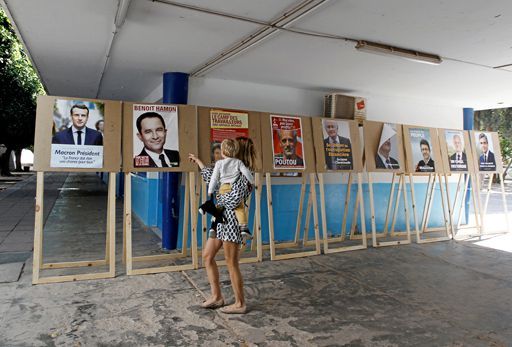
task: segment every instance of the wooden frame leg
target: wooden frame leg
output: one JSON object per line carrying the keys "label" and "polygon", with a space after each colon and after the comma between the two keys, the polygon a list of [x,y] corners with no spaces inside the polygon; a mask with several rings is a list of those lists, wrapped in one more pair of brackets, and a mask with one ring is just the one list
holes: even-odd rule
{"label": "wooden frame leg", "polygon": [[485,226],[483,218],[483,209],[481,205],[481,198],[480,194],[481,190],[480,179],[480,175],[481,174],[477,173],[472,175],[473,176],[472,181],[472,185],[473,199],[476,200],[476,204],[474,201],[475,211],[475,217],[477,217],[478,215],[477,221],[477,225],[479,225],[479,235],[481,236],[485,231]]}
{"label": "wooden frame leg", "polygon": [[109,273],[111,277],[115,277],[115,273],[116,255],[115,249],[116,243],[115,244],[116,236],[115,218],[116,212],[116,173],[110,171],[109,176],[108,191],[109,189],[108,198],[109,201],[108,206],[108,223],[107,234],[109,235],[108,240],[108,247],[109,251],[107,255],[106,260],[109,264]]}
{"label": "wooden frame leg", "polygon": [[423,211],[421,220],[421,224],[419,230],[420,234],[424,232],[427,228],[427,222],[429,213],[429,209],[431,205],[432,196],[435,186],[435,174],[429,174],[428,182],[427,184],[425,198],[423,207]]}
{"label": "wooden frame leg", "polygon": [[[352,180],[353,178],[352,173],[348,173],[347,183],[347,187],[345,200],[344,205],[342,224],[341,233],[341,241],[344,241],[346,236],[346,224],[348,212],[351,196],[351,192]],[[356,208],[357,211],[357,205],[355,208]]]}
{"label": "wooden frame leg", "polygon": [[[464,208],[464,206],[466,198],[469,188],[469,182],[471,181],[471,177],[469,174],[461,174],[461,178],[464,175],[465,179],[464,185],[464,189],[462,194],[462,198],[460,202],[460,206],[459,211],[457,225],[457,229],[461,229],[462,211]],[[476,206],[473,207],[476,208]]]}
{"label": "wooden frame leg", "polygon": [[[58,283],[94,279],[102,279],[115,277],[115,198],[116,173],[110,173],[108,187],[107,215],[106,234],[105,258],[101,260],[65,262],[47,263],[43,263],[43,232],[44,228],[43,215],[44,187],[44,172],[37,172],[36,199],[35,218],[34,254],[33,273],[32,283],[37,284]],[[57,269],[102,266],[105,265],[109,266],[108,272],[94,273],[85,273],[73,275],[60,275],[45,277],[40,276],[40,269]]]}
{"label": "wooden frame leg", "polygon": [[506,220],[507,232],[510,232],[510,220],[508,212],[508,207],[505,193],[504,178],[504,174],[500,172],[499,176],[501,191],[502,200],[504,212],[506,217]]}
{"label": "wooden frame leg", "polygon": [[[448,177],[446,173],[444,174],[445,186],[445,190],[443,189],[442,182],[442,177],[439,173],[440,179],[440,186],[441,198],[443,210],[443,216],[445,219],[446,232],[449,239],[454,239],[454,231],[452,219],[453,212],[452,212],[450,203],[449,198],[450,193],[449,188]],[[447,217],[445,213],[446,208],[447,210]],[[443,196],[443,192],[445,192],[445,197]]]}
{"label": "wooden frame leg", "polygon": [[261,175],[260,173],[255,173],[255,218],[256,222],[257,238],[257,258],[260,263],[263,259],[262,233],[261,220],[261,196],[262,192]]}
{"label": "wooden frame leg", "polygon": [[393,217],[392,219],[390,233],[391,231],[391,236],[394,236],[401,233],[395,233],[395,228],[399,207],[400,199],[402,192],[402,188],[405,184],[406,183],[402,184],[404,180],[405,180],[404,175],[399,175],[398,185],[398,189],[393,212]]}
{"label": "wooden frame leg", "polygon": [[274,232],[273,209],[272,199],[271,178],[270,173],[266,173],[266,180],[267,202],[268,216],[269,238],[270,250],[271,260],[273,261],[276,257]]}
{"label": "wooden frame leg", "polygon": [[44,172],[37,172],[36,191],[35,213],[34,240],[33,268],[32,284],[37,284],[39,280],[40,274],[40,266],[42,262],[43,225],[44,207],[43,203],[44,191]]}
{"label": "wooden frame leg", "polygon": [[391,187],[388,204],[384,225],[384,233],[386,236],[388,232],[389,216],[391,212],[393,204],[394,199],[395,183],[396,174],[394,173],[392,174]]}
{"label": "wooden frame leg", "polygon": [[132,257],[133,253],[132,252],[132,212],[131,189],[131,173],[125,173],[124,198],[124,222],[126,233],[125,231],[126,257],[126,274],[131,276],[132,272],[132,267],[133,262]]}
{"label": "wooden frame leg", "polygon": [[320,197],[320,198],[321,219],[322,223],[323,245],[324,253],[327,253],[329,249],[328,241],[326,212],[325,207],[325,195],[324,178],[323,173],[319,173],[318,176],[319,181]]}
{"label": "wooden frame leg", "polygon": [[372,244],[373,248],[378,246],[377,242],[376,227],[376,220],[375,211],[374,200],[373,187],[373,183],[370,172],[367,173],[369,190],[370,204],[371,217],[372,239]]}
{"label": "wooden frame leg", "polygon": [[313,216],[314,220],[315,246],[316,253],[317,255],[321,254],[321,248],[319,232],[319,226],[318,209],[317,202],[316,189],[315,174],[311,172],[310,176],[311,194],[311,195],[313,203]]}
{"label": "wooden frame leg", "polygon": [[[408,178],[409,176],[409,181],[410,185],[412,206],[414,222],[415,224],[415,231],[417,243],[421,242],[420,234],[419,232],[418,219],[416,207],[415,189],[414,186],[413,175],[409,173]],[[429,174],[429,181],[430,183],[431,174]],[[428,190],[428,186],[427,184],[427,188]]]}
{"label": "wooden frame leg", "polygon": [[[296,224],[296,229],[295,234],[294,243],[298,245],[300,236],[301,224],[303,209],[303,204],[305,196],[306,182],[306,178],[302,175],[302,180],[300,193],[299,208]],[[310,200],[310,199],[308,199],[307,215],[309,218]],[[306,221],[306,226],[308,226],[307,222]]]}
{"label": "wooden frame leg", "polygon": [[362,248],[366,249],[367,247],[367,241],[366,224],[365,209],[363,195],[362,174],[358,172],[358,195],[360,202],[359,206],[360,210],[360,218],[362,238]]}

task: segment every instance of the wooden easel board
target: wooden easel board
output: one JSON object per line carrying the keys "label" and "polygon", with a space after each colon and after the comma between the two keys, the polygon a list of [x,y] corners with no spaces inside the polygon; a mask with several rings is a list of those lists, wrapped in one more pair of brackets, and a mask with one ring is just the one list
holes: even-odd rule
{"label": "wooden easel board", "polygon": [[[262,143],[262,163],[264,173],[277,172],[283,172],[287,173],[294,172],[311,173],[315,172],[315,153],[313,143],[313,138],[311,126],[311,118],[303,116],[286,115],[270,113],[261,113],[261,138],[265,139]],[[301,131],[300,138],[297,139],[297,143],[295,147],[296,154],[302,158],[304,164],[302,168],[296,168],[290,167],[286,168],[280,167],[275,167],[275,161],[279,161],[283,155],[282,150],[280,147],[278,135],[272,129],[271,116],[295,119],[299,119],[301,124]],[[274,154],[274,149],[276,153]]]}
{"label": "wooden easel board", "polygon": [[[121,116],[122,110],[120,101],[116,101],[40,95],[37,99],[36,122],[34,149],[34,170],[40,172],[119,172],[121,161]],[[72,137],[68,138],[66,132],[71,132],[72,119],[71,110],[74,105],[85,105],[88,109],[88,117],[83,142],[84,146],[74,145]],[[102,163],[90,164],[84,162],[84,160],[90,160],[93,156],[77,153],[83,148],[82,152],[95,152],[99,147],[103,153]],[[101,120],[104,122],[104,132],[102,138],[102,145],[97,145],[97,137],[100,136],[95,128],[95,123]],[[65,159],[67,163],[52,164],[52,159],[59,157]],[[95,134],[94,143],[88,143],[90,134]],[[94,157],[101,160],[101,155]],[[64,153],[70,153],[65,155],[68,159],[64,158]]]}
{"label": "wooden easel board", "polygon": [[[443,160],[443,166],[446,173],[471,173],[475,172],[474,169],[473,157],[470,145],[469,133],[466,131],[458,129],[438,129],[439,138],[441,147],[441,153]],[[456,159],[458,147],[461,154],[461,160]]]}
{"label": "wooden easel board", "polygon": [[[487,174],[495,173],[499,174],[503,173],[503,160],[501,152],[499,136],[497,132],[481,131],[469,131],[470,136],[471,148],[474,160],[475,171],[480,173]],[[484,159],[483,146],[488,147],[487,163]]]}
{"label": "wooden easel board", "polygon": [[[451,209],[450,221],[452,225],[452,233],[454,238],[456,231],[455,225],[460,230],[460,225],[462,213],[467,194],[471,194],[471,198],[475,211],[476,223],[475,227],[465,226],[467,228],[476,228],[481,234],[481,223],[480,218],[481,204],[479,194],[474,192],[479,190],[479,184],[476,176],[476,167],[474,161],[474,155],[471,146],[470,136],[468,131],[457,129],[438,129],[439,137],[445,172],[445,182],[448,199],[448,203]],[[459,174],[459,178],[453,201],[450,197],[448,179],[447,174]],[[454,220],[456,214],[458,214],[458,221],[456,224]],[[471,190],[469,190],[469,185],[470,181],[472,186]]]}
{"label": "wooden easel board", "polygon": [[[406,173],[410,173],[415,175],[422,174],[427,175],[431,173],[444,173],[444,169],[440,145],[438,138],[438,133],[436,128],[407,125],[403,125],[403,129],[404,135],[403,139],[405,148],[406,168]],[[424,155],[428,158],[427,160]]]}
{"label": "wooden easel board", "polygon": [[[402,128],[401,124],[377,122],[375,121],[363,121],[364,141],[364,148],[366,168],[367,172],[376,172],[403,173],[405,170],[405,156],[403,144]],[[382,162],[381,156],[378,155],[380,146],[388,139],[390,142],[390,147],[389,156],[391,168],[382,167],[385,163]]]}
{"label": "wooden easel board", "polygon": [[[228,109],[213,107],[204,107],[200,106],[197,108],[198,116],[198,153],[199,157],[205,164],[209,163],[213,165],[212,157],[211,134],[211,127],[212,117],[223,117],[227,118],[225,122],[229,125],[229,117],[234,118],[238,116],[241,118],[246,116],[248,120],[248,137],[253,141],[256,153],[256,172],[261,172],[262,166],[261,144],[262,140],[260,125],[261,112],[252,111]],[[230,135],[229,130],[226,133],[226,139]]]}
{"label": "wooden easel board", "polygon": [[[351,172],[358,173],[363,171],[361,143],[357,121],[332,118],[311,117],[312,125],[313,135],[316,158],[316,170],[318,173],[329,172]],[[328,131],[336,131],[336,136],[330,141]]]}
{"label": "wooden easel board", "polygon": [[[181,105],[159,104],[125,102],[123,106],[123,165],[122,170],[125,172],[188,172],[197,171],[197,165],[188,160],[188,153],[197,153],[198,148],[197,115],[197,107],[190,105]],[[179,161],[178,165],[166,167],[141,166],[147,164],[142,162],[136,166],[137,158],[145,158],[133,148],[142,148],[142,142],[137,135],[138,131],[136,127],[136,119],[141,116],[145,112],[154,112],[162,115],[166,123],[167,134],[165,137],[164,149],[179,152]],[[170,122],[175,111],[173,108],[177,108],[177,130],[175,123]],[[170,135],[174,135],[178,137],[178,142],[174,137]]]}

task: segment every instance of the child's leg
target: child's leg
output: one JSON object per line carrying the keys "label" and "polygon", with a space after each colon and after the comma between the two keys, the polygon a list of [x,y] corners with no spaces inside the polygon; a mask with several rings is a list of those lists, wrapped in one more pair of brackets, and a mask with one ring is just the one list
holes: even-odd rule
{"label": "child's leg", "polygon": [[[217,228],[218,223],[222,222],[222,216],[221,218],[224,209],[222,208],[216,207],[217,211],[217,215],[216,216],[212,218],[212,220],[209,231],[209,237],[212,238],[216,238]],[[222,195],[230,192],[231,190],[231,185],[229,184],[222,184],[219,189],[219,194]]]}
{"label": "child's leg", "polygon": [[235,210],[235,214],[237,218],[239,225],[243,242],[244,245],[247,241],[252,239],[252,236],[249,230],[248,225],[248,216],[247,211],[245,207],[245,204],[242,202]]}

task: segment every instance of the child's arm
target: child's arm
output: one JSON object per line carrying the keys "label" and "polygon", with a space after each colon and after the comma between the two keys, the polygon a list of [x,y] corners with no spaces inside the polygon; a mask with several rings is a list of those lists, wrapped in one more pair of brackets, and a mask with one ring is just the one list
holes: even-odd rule
{"label": "child's arm", "polygon": [[251,185],[254,185],[254,179],[252,174],[248,168],[240,161],[240,171],[247,179]]}
{"label": "child's arm", "polygon": [[210,182],[208,188],[208,195],[212,195],[215,191],[220,179],[220,161],[218,161],[215,165],[213,171]]}

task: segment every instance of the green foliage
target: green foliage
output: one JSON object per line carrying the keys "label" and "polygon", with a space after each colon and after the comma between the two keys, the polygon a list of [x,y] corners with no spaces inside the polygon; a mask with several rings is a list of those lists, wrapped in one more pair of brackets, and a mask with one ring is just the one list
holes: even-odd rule
{"label": "green foliage", "polygon": [[44,94],[44,89],[28,58],[16,36],[14,31],[4,11],[0,7],[0,122],[0,142],[5,144],[12,149],[25,147],[33,144],[35,127],[36,96],[40,94]]}
{"label": "green foliage", "polygon": [[500,139],[500,144],[504,162],[509,161],[512,157],[512,108],[504,108],[498,109],[484,110],[475,112],[474,125],[475,130],[492,131],[498,132]]}

